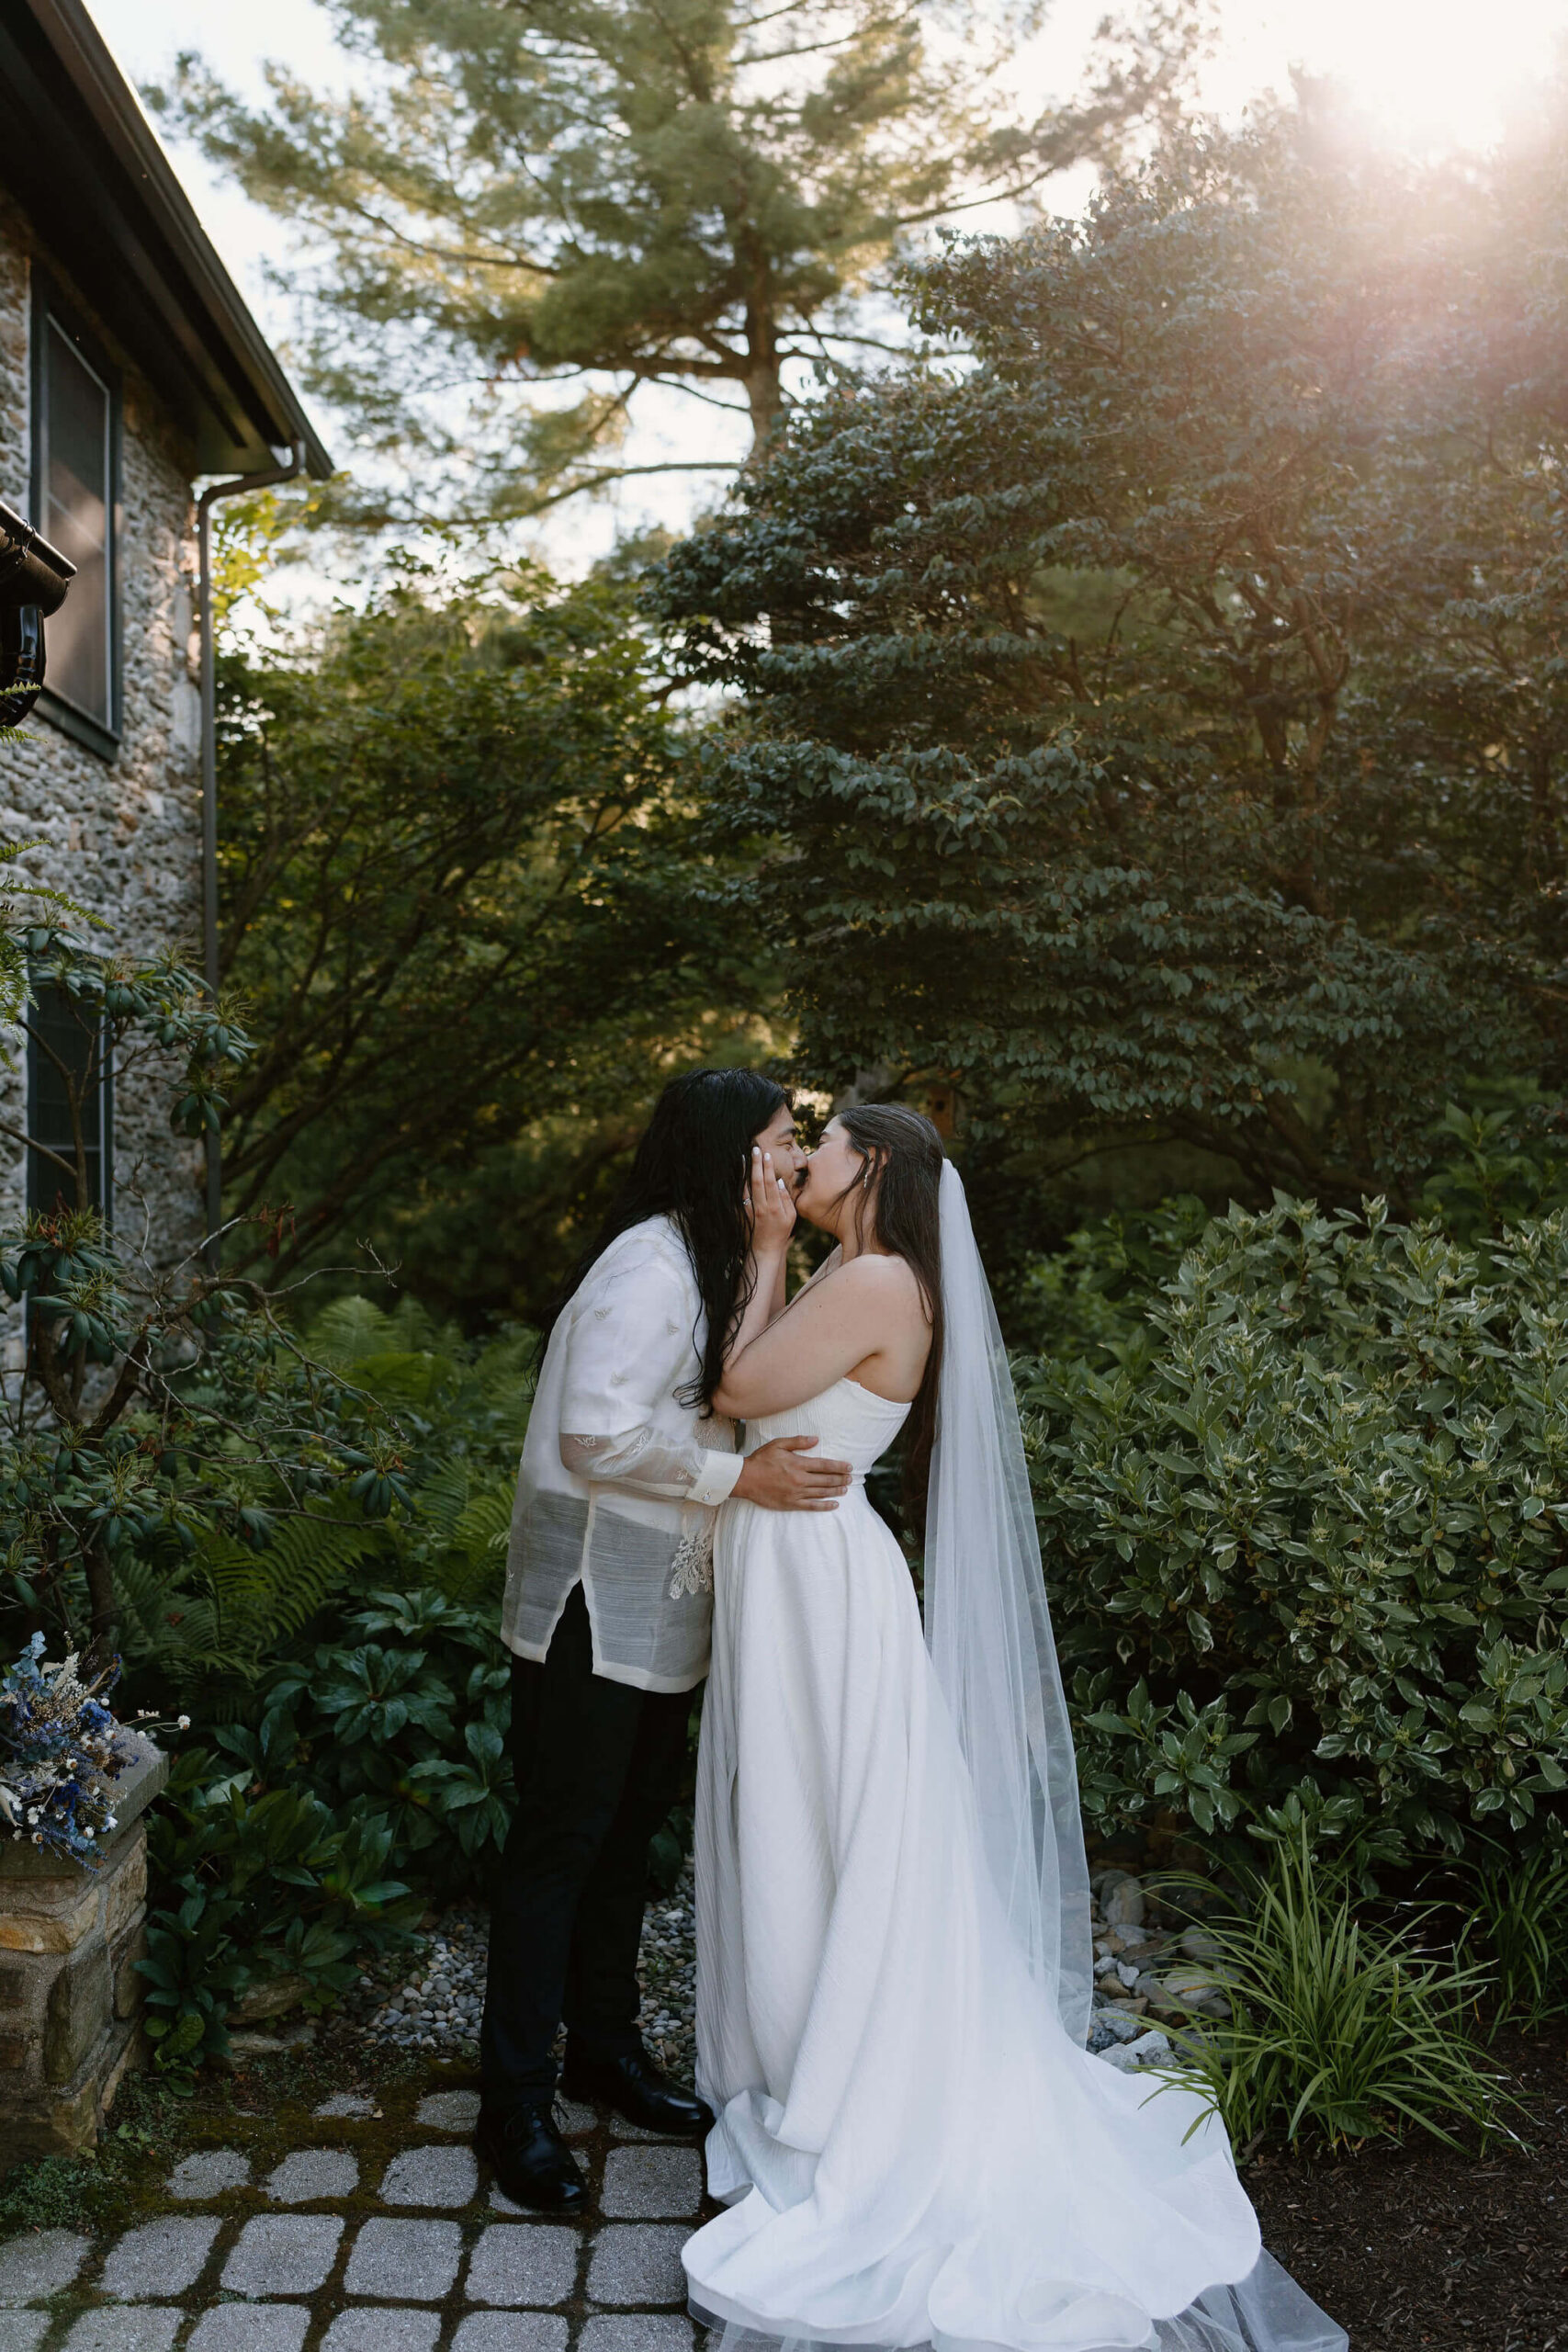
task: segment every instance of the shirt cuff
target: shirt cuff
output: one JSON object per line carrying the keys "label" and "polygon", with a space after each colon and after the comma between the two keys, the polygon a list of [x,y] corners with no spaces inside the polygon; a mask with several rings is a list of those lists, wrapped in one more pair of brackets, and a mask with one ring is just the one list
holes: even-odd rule
{"label": "shirt cuff", "polygon": [[728,1498],[740,1475],[746,1457],[740,1453],[705,1450],[701,1467],[694,1481],[688,1498],[691,1502],[716,1507]]}

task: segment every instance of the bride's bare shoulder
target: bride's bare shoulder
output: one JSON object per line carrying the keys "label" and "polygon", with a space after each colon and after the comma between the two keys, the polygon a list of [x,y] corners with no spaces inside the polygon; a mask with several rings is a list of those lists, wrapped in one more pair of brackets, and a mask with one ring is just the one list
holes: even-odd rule
{"label": "bride's bare shoulder", "polygon": [[822,1279],[832,1283],[843,1305],[855,1304],[857,1310],[874,1305],[886,1312],[925,1311],[920,1282],[910,1263],[901,1256],[882,1252],[866,1252],[838,1267]]}

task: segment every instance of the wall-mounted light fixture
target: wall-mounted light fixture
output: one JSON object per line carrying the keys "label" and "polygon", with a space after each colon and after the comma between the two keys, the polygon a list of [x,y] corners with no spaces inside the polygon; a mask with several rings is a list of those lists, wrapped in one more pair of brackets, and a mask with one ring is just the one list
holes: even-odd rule
{"label": "wall-mounted light fixture", "polygon": [[40,536],[24,517],[0,501],[0,728],[18,725],[34,706],[45,678],[45,618],[62,606],[76,567]]}

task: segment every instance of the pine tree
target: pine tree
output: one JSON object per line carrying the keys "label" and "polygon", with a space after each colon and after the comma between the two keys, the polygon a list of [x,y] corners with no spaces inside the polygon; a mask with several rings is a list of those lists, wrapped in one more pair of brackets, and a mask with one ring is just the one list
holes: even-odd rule
{"label": "pine tree", "polygon": [[804,1076],[833,1091],[874,1070],[886,1089],[959,1088],[971,1164],[988,1151],[1002,1203],[1095,1153],[1181,1147],[1260,1201],[1275,1184],[1348,1205],[1380,1191],[1406,1209],[1433,1155],[1432,1126],[1467,1080],[1513,1075],[1561,1091],[1568,1068],[1568,688],[1562,661],[1568,360],[1566,85],[1551,95],[1545,128],[1475,171],[1359,154],[1319,104],[1232,138],[1190,136],[1103,192],[1084,220],[955,246],[909,282],[920,322],[976,355],[963,372],[913,364],[802,406],[723,518],[674,550],[658,590],[693,678],[737,696],[708,824],[773,841],[740,906],[788,969]]}
{"label": "pine tree", "polygon": [[[939,8],[926,0],[331,0],[340,42],[367,65],[367,85],[336,101],[271,68],[271,107],[250,110],[189,54],[153,105],[299,234],[317,260],[310,381],[419,485],[393,508],[513,514],[631,474],[676,469],[616,457],[633,401],[660,383],[749,416],[754,443],[774,429],[791,362],[863,357],[879,345],[874,291],[882,267],[911,236],[962,207],[1031,197],[1060,169],[1114,151],[1135,124],[1171,104],[1193,36],[1193,0],[1160,0],[1139,33],[1104,29],[1088,88],[1075,104],[1030,114],[1006,90],[1009,36],[967,0]],[[1010,32],[1032,29],[1038,0],[1026,0]],[[539,396],[536,387],[575,385],[579,397]],[[720,454],[678,469],[726,471]]]}

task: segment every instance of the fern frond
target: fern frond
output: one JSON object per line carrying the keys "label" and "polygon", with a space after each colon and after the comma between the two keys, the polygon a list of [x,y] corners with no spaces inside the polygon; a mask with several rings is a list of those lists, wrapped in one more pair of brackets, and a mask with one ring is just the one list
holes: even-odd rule
{"label": "fern frond", "polygon": [[382,1549],[382,1532],[362,1522],[349,1522],[321,1515],[286,1520],[278,1525],[265,1550],[254,1552],[227,1535],[214,1532],[199,1548],[227,1637],[257,1647],[296,1635],[364,1563]]}
{"label": "fern frond", "polygon": [[352,1367],[354,1383],[393,1408],[402,1405],[421,1413],[429,1409],[436,1394],[455,1378],[456,1367],[449,1358],[432,1352],[409,1353],[386,1351],[360,1356]]}
{"label": "fern frond", "polygon": [[376,1303],[354,1294],[333,1301],[312,1320],[304,1336],[308,1351],[338,1370],[351,1371],[363,1357],[395,1347],[392,1317]]}

